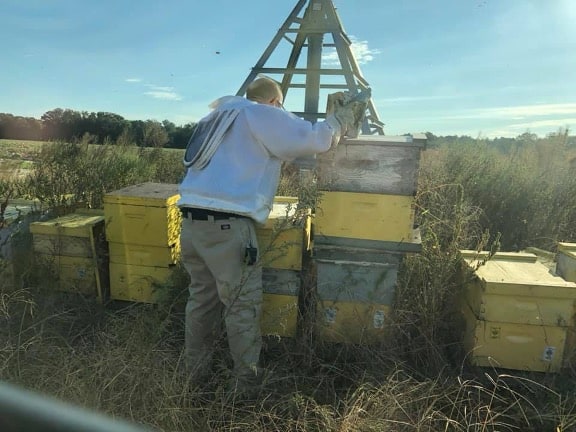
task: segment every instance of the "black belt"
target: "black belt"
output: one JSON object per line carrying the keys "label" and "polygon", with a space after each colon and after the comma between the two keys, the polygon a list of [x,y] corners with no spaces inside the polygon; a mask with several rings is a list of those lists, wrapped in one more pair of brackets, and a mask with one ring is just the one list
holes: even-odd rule
{"label": "black belt", "polygon": [[236,214],[216,211],[204,209],[195,208],[181,207],[182,217],[194,220],[221,220],[236,219],[244,217]]}

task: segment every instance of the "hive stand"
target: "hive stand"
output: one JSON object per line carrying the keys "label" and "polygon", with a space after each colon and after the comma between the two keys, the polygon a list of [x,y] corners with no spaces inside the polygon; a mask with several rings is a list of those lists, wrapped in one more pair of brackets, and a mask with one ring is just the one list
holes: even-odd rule
{"label": "hive stand", "polygon": [[[325,117],[327,113],[319,111],[320,90],[347,91],[356,94],[360,91],[369,88],[369,84],[363,76],[351,49],[352,42],[345,32],[332,0],[300,0],[268,46],[238,91],[237,96],[243,96],[249,84],[260,74],[271,75],[281,75],[281,87],[285,100],[289,89],[304,89],[304,111],[295,111],[294,114],[313,122]],[[370,99],[362,129],[363,134],[383,134],[383,126],[372,100]],[[285,40],[292,46],[286,67],[265,67],[275,50],[281,48],[280,43]],[[339,67],[329,69],[323,65],[324,55],[337,53]],[[299,64],[304,48],[306,48],[306,65]],[[303,82],[295,82],[294,75],[304,76]],[[326,37],[332,41],[325,41]]]}

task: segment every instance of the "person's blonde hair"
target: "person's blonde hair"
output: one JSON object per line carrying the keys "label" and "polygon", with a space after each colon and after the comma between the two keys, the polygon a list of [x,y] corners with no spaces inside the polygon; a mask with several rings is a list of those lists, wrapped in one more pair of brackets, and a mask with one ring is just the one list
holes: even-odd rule
{"label": "person's blonde hair", "polygon": [[247,99],[257,102],[266,102],[275,98],[282,96],[282,91],[280,86],[277,82],[270,78],[265,77],[258,78],[248,85],[247,89],[246,94]]}

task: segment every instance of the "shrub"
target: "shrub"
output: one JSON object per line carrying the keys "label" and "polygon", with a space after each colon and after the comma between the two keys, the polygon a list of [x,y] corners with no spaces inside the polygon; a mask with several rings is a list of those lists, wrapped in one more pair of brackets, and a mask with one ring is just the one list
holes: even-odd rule
{"label": "shrub", "polygon": [[534,246],[552,250],[558,241],[574,241],[576,237],[576,193],[576,168],[571,161],[576,151],[569,146],[566,133],[558,133],[544,139],[524,142],[520,141],[504,153],[489,142],[479,141],[472,145],[442,145],[425,161],[424,171],[433,165],[438,172],[442,183],[459,185],[466,200],[482,211],[479,221],[482,228],[495,235],[501,233],[502,250],[514,251]]}
{"label": "shrub", "polygon": [[134,147],[107,145],[91,145],[84,143],[54,143],[44,145],[39,153],[32,173],[27,180],[27,193],[43,202],[50,208],[64,208],[82,205],[92,208],[102,208],[104,194],[127,186],[148,181],[169,182],[178,182],[183,172],[182,164],[176,151],[165,152],[160,149],[138,149]]}

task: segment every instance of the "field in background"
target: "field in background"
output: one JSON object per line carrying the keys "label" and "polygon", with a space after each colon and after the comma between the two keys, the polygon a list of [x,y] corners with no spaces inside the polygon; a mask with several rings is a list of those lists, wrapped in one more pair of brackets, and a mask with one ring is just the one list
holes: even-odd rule
{"label": "field in background", "polygon": [[[60,145],[61,143],[52,143],[41,141],[29,141],[0,139],[0,179],[5,180],[9,180],[15,177],[22,178],[31,173],[34,165],[34,161],[38,160],[42,149],[54,145]],[[152,148],[142,149],[135,146],[130,146],[130,152],[136,155],[140,152],[153,152]],[[177,154],[181,157],[183,150],[175,149],[164,149],[163,152]],[[94,151],[106,146],[94,144],[84,144]]]}
{"label": "field in background", "polygon": [[0,179],[7,180],[13,177],[23,178],[29,173],[33,166],[33,162],[38,152],[44,143],[39,141],[26,141],[4,140],[0,140]]}
{"label": "field in background", "polygon": [[[239,401],[225,391],[226,369],[230,362],[224,340],[218,353],[215,375],[204,383],[189,383],[182,367],[184,277],[174,279],[166,288],[169,294],[159,306],[116,304],[103,307],[92,300],[46,291],[46,275],[33,266],[23,266],[19,279],[0,278],[0,378],[70,402],[168,431],[208,430],[251,431],[568,431],[576,429],[576,372],[570,367],[558,375],[469,368],[460,347],[459,321],[455,303],[461,287],[458,249],[472,248],[515,250],[535,245],[553,251],[557,240],[576,241],[576,150],[561,133],[543,140],[518,142],[503,149],[481,141],[466,143],[436,143],[422,155],[417,215],[423,238],[423,253],[407,258],[401,271],[388,339],[379,346],[365,347],[332,345],[316,340],[306,331],[296,340],[266,339],[263,354],[264,365],[274,370],[274,377],[255,401]],[[46,146],[29,143],[24,148],[37,151],[35,168],[28,179],[0,180],[0,202],[8,191],[40,199],[46,206],[67,210],[78,207],[99,207],[104,192],[143,181],[177,182],[182,175],[181,151],[62,143]],[[281,194],[311,193],[288,169],[281,184]],[[24,232],[18,241],[30,241]]]}
{"label": "field in background", "polygon": [[0,157],[14,159],[18,158],[23,159],[28,159],[29,156],[32,156],[40,150],[40,148],[46,143],[43,141],[34,141],[16,140],[0,139]]}

